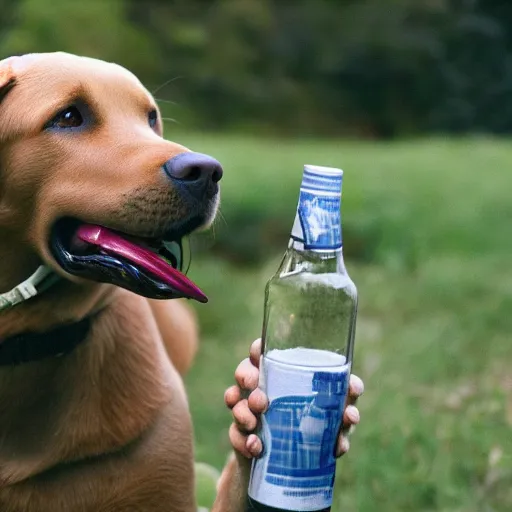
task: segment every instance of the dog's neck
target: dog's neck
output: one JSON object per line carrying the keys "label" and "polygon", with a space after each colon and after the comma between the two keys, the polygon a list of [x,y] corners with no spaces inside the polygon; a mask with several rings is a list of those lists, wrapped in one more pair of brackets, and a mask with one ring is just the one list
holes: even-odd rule
{"label": "dog's neck", "polygon": [[105,285],[94,283],[76,284],[63,279],[42,293],[7,310],[0,312],[0,340],[24,333],[43,333],[56,328],[61,325],[78,322],[82,319],[99,311],[112,302],[116,294],[116,289],[110,285]]}
{"label": "dog's neck", "polygon": [[[78,321],[93,312],[101,309],[114,291],[111,286],[94,283],[75,284],[62,278],[42,293],[6,310],[0,311],[0,340],[26,332],[43,332],[66,323]],[[32,275],[41,266],[41,260],[36,254],[17,244],[7,235],[0,246],[0,293],[8,292]]]}
{"label": "dog's neck", "polygon": [[7,310],[35,297],[43,292],[58,282],[61,278],[49,267],[45,265],[41,265],[30,277],[19,284],[8,292],[0,293],[0,312]]}
{"label": "dog's neck", "polygon": [[110,285],[104,285],[95,283],[75,284],[63,279],[40,295],[26,301],[6,311],[0,313],[0,340],[26,332],[44,332],[67,323],[77,322],[86,317],[99,311],[114,300],[116,293],[116,289]]}
{"label": "dog's neck", "polygon": [[41,264],[41,260],[36,254],[17,244],[7,237],[5,239],[1,230],[0,235],[2,242],[0,245],[0,260],[1,264],[0,271],[0,293],[4,293],[9,291],[32,275]]}
{"label": "dog's neck", "polygon": [[65,356],[70,353],[88,337],[93,321],[93,316],[88,316],[80,321],[62,325],[48,331],[40,333],[24,333],[13,336],[6,339],[0,340],[0,368],[5,367],[11,368],[28,363],[43,361],[52,358]]}

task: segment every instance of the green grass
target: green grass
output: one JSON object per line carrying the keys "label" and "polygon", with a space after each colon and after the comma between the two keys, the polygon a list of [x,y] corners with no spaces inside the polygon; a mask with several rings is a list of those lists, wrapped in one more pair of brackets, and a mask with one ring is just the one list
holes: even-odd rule
{"label": "green grass", "polygon": [[[365,380],[366,392],[360,403],[362,422],[352,438],[351,452],[339,462],[333,511],[414,511],[477,512],[512,511],[512,142],[477,138],[452,141],[440,139],[392,143],[374,143],[302,140],[282,141],[192,134],[168,136],[198,151],[214,154],[224,165],[222,214],[209,241],[211,254],[204,250],[194,257],[190,275],[210,296],[210,304],[197,306],[202,330],[202,342],[198,359],[187,381],[197,440],[196,459],[221,468],[229,450],[227,431],[231,416],[223,408],[223,390],[233,382],[233,372],[261,328],[264,283],[276,268],[294,216],[303,163],[340,166],[345,170],[342,209],[348,270],[359,289],[360,299],[354,371]],[[237,260],[237,252],[258,252],[257,264]]]}

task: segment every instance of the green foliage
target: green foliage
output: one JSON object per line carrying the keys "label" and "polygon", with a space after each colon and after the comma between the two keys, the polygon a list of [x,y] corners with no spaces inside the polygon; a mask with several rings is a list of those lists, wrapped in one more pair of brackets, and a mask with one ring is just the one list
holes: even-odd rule
{"label": "green foliage", "polygon": [[198,506],[200,510],[211,508],[215,499],[216,493],[216,487],[221,473],[215,468],[204,463],[195,463],[195,486],[197,506]]}
{"label": "green foliage", "polygon": [[[231,219],[255,217],[291,229],[302,169],[304,162],[341,166],[345,170],[342,212],[344,226],[353,226],[344,238],[348,269],[360,292],[354,371],[365,379],[366,391],[360,402],[363,420],[353,436],[351,451],[339,464],[333,511],[380,511],[507,512],[512,510],[512,386],[511,379],[512,347],[510,343],[512,295],[510,208],[512,149],[509,143],[476,138],[450,141],[436,139],[388,144],[302,140],[293,142],[237,137],[171,134],[175,139],[218,157],[224,163],[222,210],[229,229],[243,235],[243,226],[232,227]],[[249,345],[261,332],[264,283],[275,270],[288,238],[283,235],[280,242],[262,248],[268,255],[261,264],[249,268],[228,263],[223,255],[200,254],[193,259],[190,275],[210,297],[208,305],[197,305],[203,335],[198,361],[187,379],[197,441],[196,458],[222,468],[228,449],[229,411],[223,409],[223,390],[233,383],[234,368],[247,354]],[[350,256],[352,244],[369,245],[366,258]],[[224,223],[219,221],[215,228],[218,237]]]}
{"label": "green foliage", "polygon": [[142,76],[151,76],[159,67],[159,47],[145,30],[127,21],[123,0],[51,0],[23,0],[18,3],[14,26],[5,34],[0,47],[0,55],[4,56],[35,52],[65,51],[116,62],[129,68]]}
{"label": "green foliage", "polygon": [[489,132],[508,133],[512,130],[512,75],[510,63],[512,54],[512,4],[498,0],[451,2],[444,0],[347,0],[340,2],[317,0],[282,2],[275,0],[143,0],[0,0],[0,56],[30,51],[61,50],[117,61],[139,74],[149,88],[157,90],[166,117],[175,118],[184,126],[205,129],[244,130],[307,135],[350,135],[378,138],[430,132]]}

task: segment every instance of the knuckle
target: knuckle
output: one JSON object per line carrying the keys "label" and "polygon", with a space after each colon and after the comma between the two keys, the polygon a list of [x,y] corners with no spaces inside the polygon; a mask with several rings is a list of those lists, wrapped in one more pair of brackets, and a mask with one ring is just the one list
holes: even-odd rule
{"label": "knuckle", "polygon": [[241,399],[233,408],[233,413],[238,415],[241,414],[246,414],[246,413],[249,409],[248,404],[248,400],[246,399]]}
{"label": "knuckle", "polygon": [[236,447],[241,447],[245,442],[245,437],[240,431],[235,423],[232,423],[229,430],[229,437],[232,444]]}

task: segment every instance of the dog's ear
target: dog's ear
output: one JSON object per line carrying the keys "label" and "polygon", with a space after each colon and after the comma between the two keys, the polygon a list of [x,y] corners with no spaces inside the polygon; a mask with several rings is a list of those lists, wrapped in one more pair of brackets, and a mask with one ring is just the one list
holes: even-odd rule
{"label": "dog's ear", "polygon": [[15,74],[11,64],[10,59],[5,60],[0,62],[0,102],[15,84],[16,80]]}

